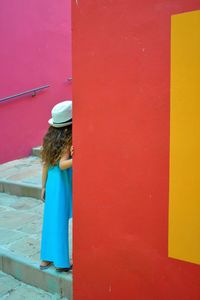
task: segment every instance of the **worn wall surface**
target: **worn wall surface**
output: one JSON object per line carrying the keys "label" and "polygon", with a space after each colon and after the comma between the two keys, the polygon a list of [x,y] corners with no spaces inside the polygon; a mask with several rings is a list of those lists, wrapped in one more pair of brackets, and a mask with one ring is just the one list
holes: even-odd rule
{"label": "worn wall surface", "polygon": [[73,62],[74,132],[75,153],[74,172],[74,300],[105,300],[109,299],[142,300],[200,300],[200,269],[199,264],[171,258],[168,252],[168,232],[170,133],[170,82],[171,64],[170,60],[171,44],[171,19],[173,15],[200,9],[199,0],[145,0],[137,1],[107,0],[99,1],[73,1]]}
{"label": "worn wall surface", "polygon": [[31,147],[40,145],[42,137],[48,127],[46,122],[49,118],[51,109],[54,104],[67,98],[71,98],[71,85],[67,83],[67,79],[71,74],[71,0],[65,0],[58,1],[54,0],[46,0],[42,1],[38,0],[2,0],[0,6],[0,35],[1,39],[0,56],[0,68],[1,72],[0,93],[0,98],[6,97],[18,93],[37,87],[49,84],[51,87],[33,98],[29,95],[4,103],[0,103],[0,129],[1,135],[0,158],[0,162],[8,161],[14,159],[30,154]]}

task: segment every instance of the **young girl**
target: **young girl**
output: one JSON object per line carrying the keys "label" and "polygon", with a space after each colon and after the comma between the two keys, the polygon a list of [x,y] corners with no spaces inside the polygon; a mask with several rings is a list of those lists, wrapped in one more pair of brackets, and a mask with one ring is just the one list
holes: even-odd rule
{"label": "young girl", "polygon": [[43,140],[42,159],[43,164],[42,177],[42,188],[41,197],[45,202],[41,247],[41,260],[40,269],[47,269],[52,263],[56,267],[57,271],[68,271],[72,269],[69,258],[68,231],[68,226],[69,220],[72,216],[72,156],[73,152],[72,143],[72,101],[64,101],[55,106],[52,111],[52,117],[49,121],[50,126]]}

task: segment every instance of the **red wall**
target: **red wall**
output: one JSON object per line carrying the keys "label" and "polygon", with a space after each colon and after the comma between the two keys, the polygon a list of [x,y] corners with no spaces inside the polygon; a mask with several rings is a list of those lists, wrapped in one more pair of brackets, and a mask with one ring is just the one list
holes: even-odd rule
{"label": "red wall", "polygon": [[57,1],[55,0],[1,0],[0,11],[0,35],[1,39],[0,56],[1,75],[0,92],[0,98],[15,94],[50,83],[51,87],[40,93],[36,97],[26,96],[4,103],[0,103],[0,122],[1,134],[0,163],[30,154],[31,148],[41,144],[42,137],[47,128],[47,120],[49,119],[51,109],[54,104],[67,98],[71,98],[71,85],[67,82],[67,78],[71,76],[71,0],[65,0]]}
{"label": "red wall", "polygon": [[73,61],[74,139],[75,152],[74,171],[74,300],[105,300],[109,299],[142,300],[200,300],[200,269],[197,265],[168,258],[168,212],[169,156],[170,50],[170,18],[172,14],[200,9],[200,0],[143,0],[139,1],[129,0],[106,0],[100,1],[87,0],[83,1],[73,1]]}

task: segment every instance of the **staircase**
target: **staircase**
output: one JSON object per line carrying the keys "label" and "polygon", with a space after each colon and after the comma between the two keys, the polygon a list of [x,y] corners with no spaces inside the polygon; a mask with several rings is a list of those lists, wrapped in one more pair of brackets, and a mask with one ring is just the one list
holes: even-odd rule
{"label": "staircase", "polygon": [[[72,299],[72,273],[59,273],[52,267],[44,271],[39,270],[40,241],[43,211],[43,203],[40,199],[41,181],[41,164],[39,156],[40,148],[38,147],[32,150],[32,156],[25,158],[13,161],[0,165],[0,271],[9,274],[19,281],[43,290],[56,296],[56,299]],[[70,252],[71,250],[71,225],[70,223]]]}

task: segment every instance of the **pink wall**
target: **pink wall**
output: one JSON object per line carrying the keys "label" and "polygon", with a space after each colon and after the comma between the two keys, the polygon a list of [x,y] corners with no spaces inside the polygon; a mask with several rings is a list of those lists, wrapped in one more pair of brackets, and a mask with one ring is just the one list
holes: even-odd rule
{"label": "pink wall", "polygon": [[35,97],[26,96],[4,103],[0,103],[0,122],[1,134],[0,163],[28,155],[29,155],[32,147],[41,144],[42,137],[47,128],[47,121],[50,115],[51,108],[54,104],[67,98],[71,98],[71,84],[67,83],[67,79],[71,74],[71,15],[70,0],[63,0],[59,1],[53,0],[1,0],[0,17],[0,35],[1,39],[0,56],[1,75],[0,90],[0,98],[15,94],[20,92],[47,84],[52,86]]}
{"label": "pink wall", "polygon": [[200,266],[168,258],[168,199],[169,177],[169,127],[170,79],[170,19],[172,14],[200,9],[200,0],[104,0],[100,1],[88,0],[73,1],[73,54],[74,144],[75,148],[74,169],[74,272],[74,300],[200,300]]}

